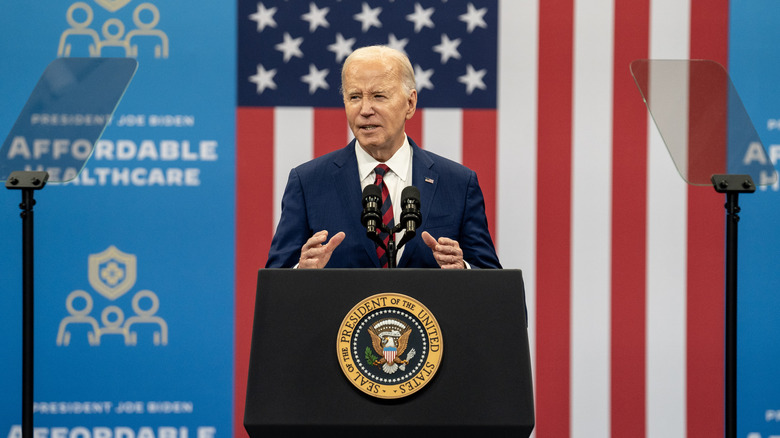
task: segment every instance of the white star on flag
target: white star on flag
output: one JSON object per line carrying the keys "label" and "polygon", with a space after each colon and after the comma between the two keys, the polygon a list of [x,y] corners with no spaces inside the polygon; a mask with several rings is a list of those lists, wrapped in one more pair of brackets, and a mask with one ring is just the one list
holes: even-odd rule
{"label": "white star on flag", "polygon": [[312,33],[320,26],[327,28],[329,27],[329,23],[325,17],[330,10],[330,7],[319,9],[314,2],[311,2],[309,6],[309,12],[302,15],[301,18],[309,23],[309,31]]}
{"label": "white star on flag", "polygon": [[483,78],[487,71],[486,69],[475,71],[472,65],[468,63],[467,67],[467,73],[464,75],[458,77],[458,82],[466,84],[466,91],[468,95],[471,95],[475,88],[483,89],[487,88],[482,78]]}
{"label": "white star on flag", "polygon": [[472,3],[468,3],[467,8],[468,8],[468,12],[459,16],[459,20],[465,22],[467,25],[467,31],[471,34],[476,27],[487,28],[487,25],[484,20],[484,16],[487,12],[487,8],[476,9]]}
{"label": "white star on flag", "polygon": [[442,34],[441,39],[441,43],[433,47],[433,51],[441,54],[441,63],[444,64],[451,58],[460,59],[461,56],[457,49],[461,42],[461,38],[457,38],[454,40],[450,40],[446,34]]}
{"label": "white star on flag", "polygon": [[314,64],[310,64],[309,69],[309,73],[300,78],[301,80],[309,85],[309,94],[313,94],[320,88],[324,89],[328,89],[329,85],[325,79],[328,73],[329,73],[329,69],[318,70]]}
{"label": "white star on flag", "polygon": [[275,44],[275,48],[283,53],[283,59],[286,64],[292,57],[298,57],[303,58],[303,54],[299,47],[303,41],[303,37],[296,38],[292,38],[289,33],[285,32],[283,36],[284,41],[276,45]]}
{"label": "white star on flag", "polygon": [[278,26],[273,16],[276,12],[278,8],[274,7],[266,9],[262,2],[257,4],[257,12],[249,16],[250,19],[257,22],[257,31],[262,32],[266,26],[274,27]]}
{"label": "white star on flag", "polygon": [[378,16],[382,11],[382,7],[371,8],[367,3],[363,2],[362,5],[362,11],[359,13],[353,16],[354,19],[361,22],[362,26],[362,32],[367,32],[372,25],[378,28],[382,28],[382,24],[379,20]]}
{"label": "white star on flag", "polygon": [[418,3],[415,3],[415,12],[406,16],[407,20],[413,22],[414,24],[415,33],[419,33],[422,28],[425,27],[434,28],[434,24],[431,19],[431,15],[434,13],[435,9],[432,7],[423,10],[422,6]]}
{"label": "white star on flag", "polygon": [[277,87],[273,79],[277,71],[276,69],[272,69],[267,71],[261,64],[257,64],[257,73],[249,78],[249,80],[257,85],[257,93],[260,94],[267,88],[276,89]]}
{"label": "white star on flag", "polygon": [[409,41],[408,37],[400,40],[391,32],[388,36],[388,41],[387,45],[392,48],[397,50],[405,54],[406,54],[405,48]]}
{"label": "white star on flag", "polygon": [[417,63],[414,68],[415,70],[415,76],[416,84],[418,92],[423,89],[434,89],[434,86],[430,79],[434,72],[433,68],[426,70],[422,69],[422,67]]}
{"label": "white star on flag", "polygon": [[[412,138],[422,138],[423,108],[436,108],[428,113],[430,121],[440,109],[462,108],[494,110],[496,99],[496,12],[491,5],[494,0],[409,0],[402,2],[395,0],[256,0],[247,2],[239,2],[240,20],[252,39],[239,47],[243,104],[265,107],[295,107],[330,108],[342,102],[333,92],[340,87],[340,70],[345,59],[358,47],[376,44],[384,44],[408,55],[417,74],[417,90],[425,95],[417,117],[411,123]],[[271,16],[271,7],[277,8],[274,15],[275,27],[266,24],[263,32],[255,33],[256,22],[247,17],[261,10],[266,18]],[[272,89],[268,80],[255,70],[261,64],[266,73],[275,68],[275,75],[270,77],[277,88]],[[334,129],[334,138],[322,139],[323,143],[338,144],[341,132]],[[324,78],[329,87],[326,91],[321,77],[326,68],[329,72]],[[473,70],[466,70],[469,63]],[[440,3],[447,7],[436,7]]]}
{"label": "white star on flag", "polygon": [[337,33],[335,42],[327,46],[328,50],[336,54],[336,62],[341,63],[353,50],[353,46],[356,42],[356,38],[345,39],[341,33]]}

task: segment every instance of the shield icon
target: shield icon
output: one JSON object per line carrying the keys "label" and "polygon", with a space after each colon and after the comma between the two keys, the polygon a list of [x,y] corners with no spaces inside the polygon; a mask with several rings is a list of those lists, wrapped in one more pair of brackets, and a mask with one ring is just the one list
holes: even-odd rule
{"label": "shield icon", "polygon": [[96,0],[96,2],[110,12],[114,12],[120,9],[130,2],[130,0]]}
{"label": "shield icon", "polygon": [[102,252],[89,255],[88,262],[88,276],[90,284],[97,292],[112,301],[120,297],[132,288],[136,281],[136,271],[137,259],[135,255],[122,252],[112,245]]}

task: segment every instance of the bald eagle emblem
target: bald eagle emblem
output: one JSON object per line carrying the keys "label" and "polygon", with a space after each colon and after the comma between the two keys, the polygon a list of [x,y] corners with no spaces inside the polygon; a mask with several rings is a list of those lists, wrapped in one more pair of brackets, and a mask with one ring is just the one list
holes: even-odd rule
{"label": "bald eagle emblem", "polygon": [[[368,327],[368,331],[371,337],[373,353],[369,347],[366,348],[366,360],[373,365],[381,368],[386,374],[394,374],[397,370],[406,371],[406,366],[416,353],[412,347],[404,360],[402,357],[406,351],[409,339],[412,329],[408,324],[400,320],[392,318],[386,318],[380,320]],[[380,356],[374,356],[374,352]]]}

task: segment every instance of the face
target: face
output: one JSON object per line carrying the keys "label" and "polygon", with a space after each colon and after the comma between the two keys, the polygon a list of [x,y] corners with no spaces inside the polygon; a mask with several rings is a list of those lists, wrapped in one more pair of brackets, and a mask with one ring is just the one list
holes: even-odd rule
{"label": "face", "polygon": [[363,149],[377,160],[383,162],[389,159],[403,145],[405,121],[412,117],[416,108],[417,95],[416,90],[406,93],[401,83],[398,69],[392,62],[379,59],[356,59],[350,63],[345,71],[343,88],[346,113],[350,128]]}

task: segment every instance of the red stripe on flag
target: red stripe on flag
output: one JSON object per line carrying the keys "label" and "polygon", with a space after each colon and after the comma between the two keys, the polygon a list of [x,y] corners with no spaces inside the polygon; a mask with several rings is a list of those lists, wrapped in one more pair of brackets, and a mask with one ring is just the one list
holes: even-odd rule
{"label": "red stripe on flag", "polygon": [[235,306],[234,433],[235,438],[244,438],[248,436],[242,425],[243,421],[256,288],[257,272],[265,263],[273,231],[273,192],[274,110],[270,108],[237,108],[236,177]]}
{"label": "red stripe on flag", "polygon": [[496,185],[497,177],[496,172],[497,162],[497,114],[495,110],[478,110],[463,110],[462,123],[462,158],[463,164],[476,172],[484,196],[486,213],[491,234],[495,239],[496,233],[495,225],[496,209]]}
{"label": "red stripe on flag", "polygon": [[537,172],[536,317],[537,330],[536,351],[536,398],[537,407],[536,432],[538,437],[568,437],[570,432],[570,379],[571,243],[571,189],[573,58],[573,0],[548,0],[539,2],[538,118]]}
{"label": "red stripe on flag", "polygon": [[632,60],[647,58],[649,43],[649,0],[617,0],[615,6],[613,85],[613,130],[611,270],[611,294],[610,427],[612,436],[644,437],[646,430],[646,338],[645,334],[646,316],[646,229],[648,163],[647,152],[647,110],[630,73],[629,66]]}
{"label": "red stripe on flag", "polygon": [[[724,393],[725,389],[724,338],[725,299],[724,250],[725,245],[723,195],[717,194],[713,188],[688,186],[688,237],[687,322],[687,433],[688,437],[711,437],[724,435]],[[728,0],[691,0],[691,31],[690,58],[695,59],[711,59],[727,67],[728,49]],[[699,148],[712,148],[712,144],[704,145],[698,141],[704,135],[691,131],[689,135],[689,153],[696,154]],[[701,110],[692,100],[690,108],[691,115]]]}
{"label": "red stripe on flag", "polygon": [[346,145],[348,136],[348,126],[344,108],[318,108],[314,110],[314,128],[313,149],[314,157],[318,157],[332,151],[343,148]]}
{"label": "red stripe on flag", "polygon": [[425,110],[418,108],[412,118],[406,121],[405,127],[405,131],[408,137],[415,141],[418,146],[422,148],[426,147],[422,143],[422,129],[424,114]]}
{"label": "red stripe on flag", "polygon": [[724,349],[724,320],[725,316],[724,295],[725,278],[723,273],[725,244],[723,198],[712,189],[705,187],[692,187],[688,187],[688,245],[687,258],[688,262],[687,281],[687,368],[686,372],[687,388],[687,436],[692,438],[720,436],[724,435]]}

